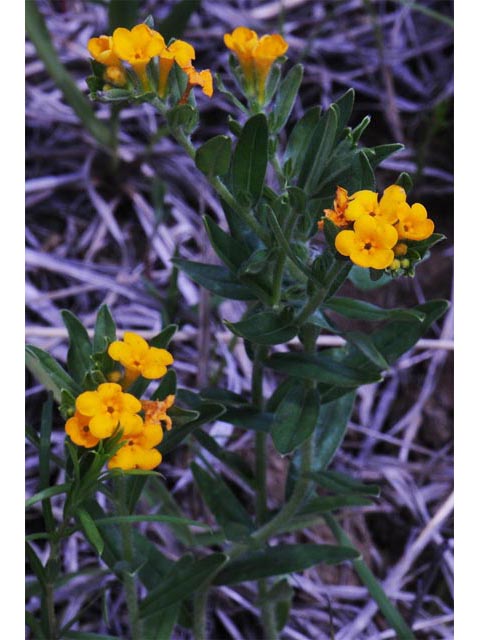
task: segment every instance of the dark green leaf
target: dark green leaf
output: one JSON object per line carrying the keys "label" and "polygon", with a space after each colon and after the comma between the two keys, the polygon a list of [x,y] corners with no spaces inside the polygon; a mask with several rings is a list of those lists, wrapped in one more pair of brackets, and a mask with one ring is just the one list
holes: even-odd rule
{"label": "dark green leaf", "polygon": [[298,516],[302,516],[327,513],[344,507],[369,506],[373,504],[371,499],[364,496],[345,494],[347,495],[327,496],[316,496],[308,500],[307,503],[300,508],[296,515]]}
{"label": "dark green leaf", "polygon": [[87,539],[101,557],[104,547],[103,539],[93,519],[85,509],[81,508],[76,510],[76,515],[83,531]]}
{"label": "dark green leaf", "polygon": [[52,391],[55,400],[60,403],[62,399],[61,394],[61,389],[66,389],[75,397],[81,393],[81,389],[77,384],[57,362],[45,351],[32,345],[26,345],[26,366],[37,379],[46,389]]}
{"label": "dark green leaf", "polygon": [[345,339],[350,343],[354,345],[377,367],[383,370],[389,369],[389,364],[378,349],[370,336],[360,331],[351,331],[344,334]]}
{"label": "dark green leaf", "polygon": [[254,477],[250,466],[242,456],[233,452],[228,451],[224,447],[219,445],[216,440],[204,431],[199,429],[195,431],[194,436],[201,446],[207,450],[211,454],[233,470],[238,475],[246,482],[252,486],[254,483]]}
{"label": "dark green leaf", "polygon": [[274,108],[271,115],[271,126],[272,134],[282,130],[288,120],[294,105],[303,76],[303,67],[300,63],[292,67],[281,83],[276,98]]}
{"label": "dark green leaf", "polygon": [[222,420],[243,429],[266,432],[269,432],[273,419],[273,414],[266,412],[260,412],[250,405],[245,404],[245,405],[237,407],[228,407],[222,416]]}
{"label": "dark green leaf", "polygon": [[252,581],[271,576],[302,571],[319,563],[335,564],[358,557],[359,553],[353,548],[330,545],[302,544],[287,545],[280,544],[260,551],[248,552],[243,556],[231,561],[227,565],[215,578],[213,583],[218,585],[233,584],[248,581]]}
{"label": "dark green leaf", "polygon": [[113,318],[107,305],[103,304],[100,308],[97,315],[94,332],[93,343],[93,353],[103,352],[111,342],[116,341],[116,326]]}
{"label": "dark green leaf", "polygon": [[114,30],[119,27],[130,29],[139,22],[139,0],[110,0],[108,7],[109,25],[109,33],[113,33]]}
{"label": "dark green leaf", "polygon": [[74,314],[67,310],[62,310],[61,314],[69,335],[69,346],[67,358],[67,364],[69,372],[77,383],[81,383],[91,364],[90,357],[92,352],[92,348],[88,334],[85,328],[79,319]]}
{"label": "dark green leaf", "polygon": [[140,617],[145,618],[156,613],[160,610],[185,599],[203,586],[211,576],[216,574],[220,568],[227,561],[227,556],[221,553],[213,553],[208,556],[196,561],[192,559],[188,562],[181,563],[181,559],[177,564],[176,569],[156,588],[152,589],[144,600],[140,604]]}
{"label": "dark green leaf", "polygon": [[192,14],[200,8],[201,0],[181,0],[174,4],[166,18],[159,23],[158,30],[163,36],[167,44],[171,38],[181,38]]}
{"label": "dark green leaf", "polygon": [[384,273],[381,278],[376,281],[372,280],[370,274],[369,269],[363,268],[356,265],[353,265],[348,277],[351,282],[359,289],[362,291],[368,291],[379,288],[383,286],[391,281],[391,277]]}
{"label": "dark green leaf", "polygon": [[52,487],[49,487],[35,494],[26,500],[25,501],[25,507],[26,509],[38,502],[63,493],[67,493],[71,487],[71,483],[63,483],[65,484],[56,485]]}
{"label": "dark green leaf", "polygon": [[158,614],[150,616],[142,621],[142,636],[140,637],[150,640],[170,640],[173,635],[173,631],[179,615],[180,609],[180,603],[177,603],[161,610]]}
{"label": "dark green leaf", "polygon": [[75,631],[70,630],[62,632],[62,638],[65,638],[67,640],[118,640],[118,637],[109,635],[93,633],[80,631]]}
{"label": "dark green leaf", "polygon": [[352,130],[351,137],[354,144],[357,144],[361,136],[370,123],[371,119],[371,116],[367,115],[362,120],[359,125]]}
{"label": "dark green leaf", "polygon": [[204,216],[203,220],[212,246],[220,259],[224,262],[226,266],[234,272],[249,258],[249,253],[244,244],[240,242],[224,231],[208,216]]}
{"label": "dark green leaf", "polygon": [[272,438],[276,448],[282,455],[292,452],[310,436],[316,425],[320,408],[320,399],[316,390],[301,384],[297,384],[289,390],[279,405],[275,413],[271,431]]}
{"label": "dark green leaf", "polygon": [[224,529],[228,538],[233,540],[245,538],[249,533],[253,531],[254,526],[247,511],[232,491],[219,475],[213,476],[195,463],[192,463],[191,468],[195,481],[201,493],[203,498],[220,526]]}
{"label": "dark green leaf", "polygon": [[351,115],[354,103],[355,97],[354,89],[349,89],[334,103],[337,108],[337,132],[336,139],[339,140],[344,130],[347,125]]}
{"label": "dark green leaf", "polygon": [[315,355],[310,355],[302,353],[278,353],[273,355],[265,361],[266,366],[294,377],[345,387],[355,387],[381,380],[381,374],[373,368],[367,371],[347,366],[322,353]]}
{"label": "dark green leaf", "polygon": [[160,349],[167,349],[170,342],[173,337],[178,329],[178,325],[174,324],[169,324],[171,325],[166,326],[162,331],[151,339],[149,341],[149,345]]}
{"label": "dark green leaf", "polygon": [[188,133],[192,132],[198,123],[199,117],[198,110],[189,104],[181,104],[176,106],[170,111],[167,114],[167,121],[169,126],[173,129],[183,129]]}
{"label": "dark green leaf", "polygon": [[305,157],[306,152],[310,143],[313,130],[315,129],[321,118],[321,109],[318,105],[307,110],[300,120],[296,123],[289,137],[284,157],[284,164],[290,163],[291,168],[290,175],[295,175],[299,172]]}
{"label": "dark green leaf", "polygon": [[197,149],[195,157],[195,161],[197,168],[210,177],[226,174],[229,170],[230,164],[232,141],[227,135],[219,135],[210,139]]}
{"label": "dark green leaf", "polygon": [[379,497],[380,493],[380,489],[377,485],[371,484],[365,484],[343,473],[335,471],[318,471],[309,473],[306,475],[322,487],[328,490],[343,494],[354,493],[375,497]]}
{"label": "dark green leaf", "polygon": [[171,395],[175,395],[176,391],[176,386],[177,382],[176,373],[174,369],[170,369],[165,375],[162,379],[159,385],[151,397],[151,400],[158,400],[163,401],[167,396]]}
{"label": "dark green leaf", "polygon": [[404,172],[402,172],[397,179],[395,184],[396,184],[400,186],[405,190],[407,194],[409,193],[413,186],[413,182],[411,177],[408,173]]}
{"label": "dark green leaf", "polygon": [[227,298],[237,300],[252,300],[256,298],[255,294],[248,287],[244,285],[227,269],[223,267],[214,265],[210,265],[184,260],[179,258],[175,258],[171,261],[176,265],[192,279],[198,284],[218,295]]}
{"label": "dark green leaf", "polygon": [[253,116],[244,125],[232,158],[232,183],[234,195],[240,199],[243,204],[255,205],[261,195],[267,166],[268,146],[268,128],[265,115],[261,113]]}
{"label": "dark green leaf", "polygon": [[396,308],[384,309],[368,302],[345,297],[335,297],[330,299],[322,306],[348,318],[371,321],[394,320],[403,320],[407,321],[413,318],[420,320],[424,320],[425,314],[419,312],[415,309],[406,309]]}
{"label": "dark green leaf", "polygon": [[291,313],[286,313],[278,314],[270,311],[266,311],[254,315],[245,320],[235,323],[230,323],[224,319],[224,324],[235,334],[254,343],[266,345],[278,344],[287,342],[297,335],[297,328],[292,325],[293,318]]}
{"label": "dark green leaf", "polygon": [[168,413],[172,418],[174,426],[171,431],[166,432],[163,440],[158,447],[159,451],[164,455],[174,449],[197,428],[203,424],[213,421],[223,414],[225,409],[222,405],[211,403],[202,403],[198,411],[189,411],[181,410],[177,407],[173,407]]}
{"label": "dark green leaf", "polygon": [[380,145],[363,150],[366,152],[372,168],[376,168],[381,162],[390,156],[399,151],[404,149],[404,145],[400,143],[395,143],[389,144]]}
{"label": "dark green leaf", "polygon": [[330,157],[334,142],[337,129],[337,115],[334,108],[330,107],[321,119],[311,134],[310,142],[303,162],[298,181],[298,187],[304,187],[307,194],[311,194],[315,192],[321,179],[323,172]]}
{"label": "dark green leaf", "polygon": [[342,442],[347,428],[349,419],[352,411],[356,393],[352,392],[336,400],[322,405],[320,409],[318,421],[315,432],[314,455],[314,462],[313,466],[315,470],[322,470],[326,469]]}
{"label": "dark green leaf", "polygon": [[351,179],[348,187],[350,191],[354,191],[366,189],[369,190],[375,190],[375,176],[372,168],[364,150],[362,149],[356,153],[350,168],[351,175]]}

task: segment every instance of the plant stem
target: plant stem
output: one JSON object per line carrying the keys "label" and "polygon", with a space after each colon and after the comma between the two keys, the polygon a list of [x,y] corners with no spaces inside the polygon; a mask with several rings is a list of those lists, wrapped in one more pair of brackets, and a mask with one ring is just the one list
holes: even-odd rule
{"label": "plant stem", "polygon": [[195,640],[206,640],[206,608],[208,596],[208,588],[206,587],[196,591],[193,602],[194,608],[194,612],[193,633]]}
{"label": "plant stem", "polygon": [[332,266],[325,279],[325,281],[322,286],[315,291],[311,297],[299,312],[295,320],[296,324],[300,326],[308,320],[309,318],[316,310],[324,300],[332,284],[339,273],[344,267],[343,261],[336,261]]}
{"label": "plant stem", "polygon": [[[272,307],[278,307],[281,297],[281,287],[283,280],[284,269],[287,257],[287,253],[284,248],[279,255],[274,269],[272,291]],[[292,208],[286,217],[284,224],[285,234],[285,239],[289,242],[294,227],[296,211]]]}
{"label": "plant stem", "polygon": [[[267,434],[263,432],[256,432],[255,437],[255,470],[256,486],[257,490],[256,495],[256,509],[257,523],[261,524],[265,521],[267,512],[266,487],[266,477],[267,469],[266,465],[267,455]],[[266,347],[260,346],[256,346],[252,375],[252,403],[255,408],[262,412],[264,402],[263,397],[263,360],[267,351]]]}
{"label": "plant stem", "polygon": [[[131,567],[133,560],[133,547],[131,531],[131,525],[128,523],[121,523],[120,528],[123,553],[123,557],[129,566],[127,570],[122,571],[122,577],[129,619],[130,627],[131,640],[142,640],[141,633],[137,595],[136,581],[135,577],[131,572]],[[114,479],[119,515],[128,515],[128,510],[126,504],[126,478],[119,477]]]}

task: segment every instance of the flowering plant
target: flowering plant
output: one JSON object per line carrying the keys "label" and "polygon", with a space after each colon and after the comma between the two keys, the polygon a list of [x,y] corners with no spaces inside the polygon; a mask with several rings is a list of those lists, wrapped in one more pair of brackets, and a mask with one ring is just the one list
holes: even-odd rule
{"label": "flowering plant", "polygon": [[[371,148],[359,145],[368,120],[349,127],[355,95],[350,89],[327,109],[311,108],[285,133],[303,76],[302,65],[295,65],[281,77],[288,43],[278,34],[260,36],[243,26],[224,36],[237,89],[230,91],[219,77],[215,85],[238,111],[238,120],[230,119],[230,133],[215,136],[197,148],[190,139],[201,118],[191,89],[196,85],[210,98],[215,86],[210,70],[196,71],[194,47],[184,40],[166,41],[149,20],[130,29],[122,28],[89,40],[93,74],[88,80],[91,99],[111,103],[116,108],[138,101],[152,105],[170,134],[193,160],[222,201],[226,226],[206,215],[203,220],[209,241],[221,264],[205,264],[177,257],[173,263],[199,285],[221,297],[246,303],[242,319],[224,319],[231,334],[243,340],[252,365],[251,390],[238,395],[222,388],[194,390],[177,389],[173,356],[167,348],[177,329],[171,324],[149,342],[131,331],[118,340],[113,318],[105,305],[98,312],[92,342],[81,321],[68,311],[63,313],[70,340],[66,370],[47,353],[31,345],[27,346],[28,366],[53,395],[65,420],[66,441],[65,484],[43,487],[26,504],[42,503],[51,549],[51,583],[59,579],[58,547],[72,529],[80,529],[111,571],[123,581],[132,638],[167,637],[182,614],[182,607],[193,601],[192,627],[196,638],[206,638],[206,601],[211,587],[257,580],[262,623],[266,639],[278,638],[287,620],[293,591],[284,576],[321,563],[352,562],[391,627],[404,639],[414,636],[355,550],[331,512],[345,507],[371,504],[379,489],[328,469],[343,440],[358,387],[379,381],[400,356],[410,348],[446,310],[447,302],[438,299],[407,309],[384,309],[355,297],[338,295],[347,281],[360,292],[366,279],[371,288],[397,277],[413,277],[434,244],[442,240],[422,203],[407,204],[410,176],[403,174],[378,197],[374,169],[402,145],[387,144]],[[199,492],[215,521],[213,531],[193,534],[191,527],[209,527],[179,514],[159,513],[152,517],[174,525],[186,552],[175,561],[165,556],[155,544],[130,529],[142,516],[133,513],[146,481],[167,454],[189,437],[240,477],[253,495],[238,497],[224,479],[196,461],[189,466]],[[236,427],[255,431],[255,461],[252,469],[239,454],[223,450],[203,426],[219,417]],[[267,445],[270,440],[279,456],[290,456],[283,503],[277,511],[269,508],[267,489]],[[287,532],[305,529],[321,520],[329,526],[339,544],[270,543]],[[50,514],[50,497],[66,493],[62,524],[57,529]],[[50,604],[49,633],[54,639],[63,633],[55,618],[51,590],[44,592]],[[323,331],[341,338],[341,346],[321,349],[316,342]],[[369,332],[342,328],[358,319],[373,324]],[[44,418],[40,438],[44,455],[48,450],[49,422]],[[277,385],[270,398],[264,397],[263,382],[268,373]],[[110,500],[114,514],[107,517],[97,498],[99,491]],[[42,574],[31,548],[30,563]]]}

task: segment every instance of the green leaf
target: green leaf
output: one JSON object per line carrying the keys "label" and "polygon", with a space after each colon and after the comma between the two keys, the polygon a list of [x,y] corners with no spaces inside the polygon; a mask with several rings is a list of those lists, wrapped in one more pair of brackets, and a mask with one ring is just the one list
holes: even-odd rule
{"label": "green leaf", "polygon": [[300,170],[310,143],[313,130],[315,129],[319,122],[321,117],[321,108],[317,105],[307,110],[300,120],[296,123],[289,137],[284,157],[285,170],[289,164],[290,166],[289,175],[296,176]]}
{"label": "green leaf", "polygon": [[226,585],[255,580],[272,576],[302,571],[320,563],[335,564],[359,557],[359,553],[350,547],[346,547],[330,545],[302,544],[280,544],[274,547],[270,547],[264,550],[249,552],[238,558],[229,562],[226,566],[215,578],[213,583],[219,585]]}
{"label": "green leaf", "polygon": [[406,172],[402,172],[397,179],[395,184],[399,185],[400,186],[405,190],[407,194],[410,192],[413,187],[413,182],[411,176]]}
{"label": "green leaf", "polygon": [[365,130],[369,125],[371,120],[371,116],[367,115],[362,120],[352,131],[351,136],[353,143],[357,144],[361,136]]}
{"label": "green leaf", "polygon": [[222,421],[232,424],[242,429],[244,429],[265,432],[269,432],[270,430],[273,419],[273,413],[264,412],[260,412],[250,405],[244,404],[246,405],[235,407],[228,407],[222,417]]}
{"label": "green leaf", "polygon": [[250,466],[241,455],[228,451],[217,443],[217,441],[203,430],[197,430],[194,434],[195,438],[203,448],[204,448],[212,455],[221,461],[238,475],[252,487],[254,484],[254,477]]}
{"label": "green leaf", "polygon": [[85,328],[79,319],[74,314],[67,310],[62,310],[61,314],[69,335],[69,348],[67,358],[67,364],[69,372],[77,383],[81,383],[90,367],[91,363],[90,357],[92,352],[92,348],[88,334]]}
{"label": "green leaf", "polygon": [[316,496],[308,500],[298,511],[296,515],[300,517],[309,515],[329,513],[330,512],[341,508],[350,507],[354,507],[369,506],[373,504],[371,499],[364,496],[353,495],[345,494],[346,495],[328,496]]}
{"label": "green leaf", "polygon": [[357,152],[354,157],[350,168],[351,176],[351,180],[349,184],[349,191],[356,191],[365,189],[370,190],[376,190],[376,185],[375,176],[372,167],[364,150],[362,149]]}
{"label": "green leaf", "polygon": [[158,447],[159,451],[164,455],[177,447],[197,428],[205,423],[212,422],[223,414],[225,410],[223,406],[215,403],[202,403],[199,408],[199,411],[191,411],[181,410],[177,407],[173,407],[169,410],[169,414],[172,418],[174,426],[171,431],[166,432],[163,440]]}
{"label": "green leaf", "polygon": [[41,501],[63,493],[67,493],[71,487],[71,483],[63,483],[65,484],[56,485],[52,487],[49,487],[35,494],[25,501],[25,509],[26,509]]}
{"label": "green leaf", "polygon": [[244,244],[240,242],[224,231],[208,216],[204,216],[203,221],[212,246],[218,256],[232,272],[236,272],[243,262],[249,258],[249,253]]}
{"label": "green leaf", "polygon": [[140,617],[145,618],[156,613],[160,610],[186,599],[205,584],[211,576],[216,574],[225,563],[228,557],[221,553],[214,553],[196,561],[192,559],[187,562],[180,561],[176,563],[176,568],[170,572],[169,576],[156,588],[152,589],[147,596],[140,604]]}
{"label": "green leaf", "polygon": [[104,547],[103,539],[97,527],[95,522],[88,512],[82,508],[76,510],[76,515],[83,531],[87,539],[101,557]]}
{"label": "green leaf", "polygon": [[276,133],[282,130],[287,122],[294,105],[303,76],[303,66],[300,64],[295,64],[290,70],[282,81],[278,90],[273,110],[271,114],[271,129],[272,133]]}
{"label": "green leaf", "polygon": [[442,234],[437,233],[433,233],[430,237],[424,240],[420,241],[414,241],[410,240],[405,242],[409,246],[409,251],[413,249],[418,253],[421,258],[423,258],[427,251],[432,247],[439,242],[443,241],[446,237]]}
{"label": "green leaf", "polygon": [[37,379],[46,389],[52,391],[55,400],[60,403],[62,399],[61,394],[61,389],[66,389],[75,397],[81,393],[81,389],[77,384],[57,362],[45,351],[32,345],[26,345],[26,366]]}
{"label": "green leaf", "polygon": [[224,319],[224,323],[234,334],[257,344],[270,345],[283,343],[287,342],[297,335],[298,328],[292,325],[293,314],[287,311],[279,314],[270,311],[266,311],[254,315],[245,320],[235,323],[231,323]]}
{"label": "green leaf", "polygon": [[170,640],[173,635],[173,631],[179,615],[180,609],[180,603],[177,603],[160,611],[157,615],[150,616],[142,621],[141,632],[141,637],[150,640]]}
{"label": "green leaf", "polygon": [[366,153],[369,160],[370,164],[373,169],[377,167],[384,160],[399,151],[405,148],[403,144],[399,143],[394,143],[390,144],[386,144],[364,149],[365,154]]}
{"label": "green leaf", "polygon": [[335,297],[330,299],[321,306],[336,312],[348,318],[371,321],[396,320],[403,320],[408,321],[413,318],[421,321],[425,318],[425,314],[419,312],[415,309],[408,309],[396,308],[384,309],[368,302],[358,300],[346,297]]}
{"label": "green leaf", "polygon": [[[50,393],[47,400],[42,407],[40,432],[39,453],[39,489],[43,490],[49,487],[50,480],[51,438],[52,424],[52,410],[53,406],[52,397]],[[42,506],[46,529],[50,532],[54,531],[55,527],[55,522],[49,500],[48,499],[43,502]]]}
{"label": "green leaf", "polygon": [[36,554],[32,546],[27,542],[25,542],[25,555],[30,565],[30,567],[33,572],[38,580],[43,590],[47,589],[46,588],[47,580],[45,569],[40,560]]}
{"label": "green leaf", "polygon": [[326,489],[337,493],[346,494],[356,493],[368,496],[379,497],[380,493],[379,486],[372,484],[365,484],[343,473],[336,471],[319,471],[307,473],[306,476],[314,480],[317,484]]}
{"label": "green leaf", "polygon": [[306,152],[298,180],[298,186],[304,188],[307,194],[313,194],[317,188],[327,163],[330,159],[331,153],[335,139],[337,128],[337,115],[334,108],[330,107],[322,117],[311,135],[310,143]]}
{"label": "green leaf", "polygon": [[210,177],[226,174],[229,170],[232,144],[230,137],[223,135],[219,135],[210,139],[197,149],[195,157],[195,161],[197,168]]}
{"label": "green leaf", "polygon": [[253,116],[244,125],[233,155],[231,171],[233,192],[242,204],[254,205],[259,199],[261,195],[267,166],[268,150],[268,127],[265,115],[261,113]]}
{"label": "green leaf", "polygon": [[219,525],[223,528],[228,539],[235,540],[242,539],[249,535],[253,530],[254,526],[247,511],[229,487],[219,475],[212,476],[196,463],[192,463],[191,468],[193,476],[202,496]]}
{"label": "green leaf", "polygon": [[167,124],[173,129],[184,129],[187,133],[191,133],[197,125],[199,119],[198,110],[189,104],[181,104],[172,108],[167,114]]}
{"label": "green leaf", "polygon": [[27,33],[34,46],[48,73],[62,92],[66,101],[73,109],[88,132],[103,146],[113,148],[115,139],[114,130],[96,117],[94,110],[65,67],[61,62],[52,44],[52,40],[43,17],[38,8],[37,2],[25,2],[25,22]]}
{"label": "green leaf", "polygon": [[351,115],[355,98],[355,93],[353,88],[349,88],[334,104],[337,108],[337,131],[336,140],[338,141],[347,125]]}
{"label": "green leaf", "polygon": [[178,329],[178,325],[174,324],[170,324],[165,327],[161,332],[149,340],[149,345],[161,349],[167,349],[170,342],[173,337]]}
{"label": "green leaf", "polygon": [[176,391],[177,381],[176,373],[174,369],[170,369],[165,375],[162,379],[159,385],[155,391],[151,396],[151,400],[158,400],[162,401],[169,395],[175,395]]}
{"label": "green leaf", "polygon": [[181,38],[192,14],[200,8],[201,0],[181,0],[174,4],[166,18],[158,24],[158,30],[163,36],[167,44],[171,38]]}
{"label": "green leaf", "polygon": [[203,264],[177,258],[171,260],[176,266],[190,277],[193,281],[216,294],[225,298],[237,300],[253,300],[257,298],[250,288],[244,285],[227,269],[220,266]]}
{"label": "green leaf", "polygon": [[139,0],[110,0],[108,7],[109,27],[109,33],[113,33],[114,30],[119,27],[130,29],[139,23]]}
{"label": "green leaf", "polygon": [[276,448],[280,454],[284,455],[293,451],[309,437],[313,431],[317,422],[320,408],[320,399],[316,390],[300,384],[296,384],[287,393],[279,405],[275,413],[271,430],[272,438]]}
{"label": "green leaf", "polygon": [[93,633],[80,631],[75,631],[70,630],[62,632],[62,638],[65,638],[67,640],[118,640],[118,637],[109,635]]}
{"label": "green leaf", "polygon": [[116,341],[116,325],[114,320],[107,305],[105,304],[99,308],[96,319],[93,341],[93,352],[96,353],[103,352],[111,342]]}
{"label": "green leaf", "polygon": [[168,515],[154,514],[148,515],[128,515],[112,516],[96,519],[95,523],[97,527],[101,527],[109,525],[126,523],[130,524],[144,522],[161,522],[169,524],[178,524],[192,526],[209,529],[209,525],[201,522],[182,517]]}
{"label": "green leaf", "polygon": [[344,387],[355,387],[382,380],[379,372],[372,368],[368,371],[348,366],[335,360],[331,357],[322,353],[311,355],[300,353],[275,353],[264,362],[267,366],[290,376]]}
{"label": "green leaf", "polygon": [[370,291],[381,287],[390,282],[391,282],[391,278],[388,274],[383,274],[380,279],[376,280],[377,281],[372,280],[369,269],[363,268],[356,265],[353,265],[348,277],[351,282],[355,285],[355,287],[362,291]]}
{"label": "green leaf", "polygon": [[313,468],[316,470],[322,470],[326,469],[342,442],[347,428],[349,419],[353,409],[355,394],[356,393],[352,392],[336,400],[322,405],[320,409],[318,422],[316,426],[314,446],[314,461]]}
{"label": "green leaf", "polygon": [[357,347],[375,366],[383,370],[389,369],[389,364],[376,346],[374,340],[368,335],[359,331],[350,331],[343,334],[346,340]]}

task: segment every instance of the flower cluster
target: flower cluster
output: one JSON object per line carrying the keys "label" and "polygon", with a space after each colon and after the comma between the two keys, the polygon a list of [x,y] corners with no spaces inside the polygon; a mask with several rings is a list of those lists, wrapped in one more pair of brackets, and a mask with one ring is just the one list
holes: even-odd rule
{"label": "flower cluster", "polygon": [[167,350],[149,346],[147,342],[135,333],[127,332],[124,337],[124,341],[115,341],[109,344],[108,353],[112,359],[121,363],[126,370],[121,383],[111,382],[101,383],[96,389],[83,392],[76,398],[74,415],[68,419],[65,425],[66,432],[74,443],[85,448],[93,448],[102,440],[112,437],[120,433],[119,448],[108,462],[108,469],[119,468],[126,470],[138,468],[151,470],[161,462],[161,455],[155,447],[163,440],[163,424],[168,431],[172,425],[171,419],[166,412],[173,404],[175,397],[170,395],[162,401],[140,400],[133,395],[124,391],[139,375],[149,379],[158,379],[165,375],[168,365],[173,364],[173,358]]}
{"label": "flower cluster", "polygon": [[[351,197],[343,187],[337,187],[333,209],[324,209],[325,217],[342,229],[335,237],[335,247],[339,253],[350,258],[354,264],[367,268],[396,270],[408,267],[406,255],[409,241],[419,241],[427,239],[434,233],[434,222],[427,217],[427,211],[423,205],[416,203],[411,206],[407,204],[405,190],[397,185],[390,185],[384,192],[379,201],[377,193],[367,190],[356,191]],[[322,219],[318,224],[321,230],[324,224]]]}
{"label": "flower cluster", "polygon": [[131,30],[121,27],[115,29],[112,36],[103,35],[89,40],[87,47],[93,59],[105,67],[103,78],[108,84],[118,87],[126,87],[130,81],[125,63],[130,65],[139,81],[144,92],[156,91],[161,98],[166,98],[169,74],[175,62],[187,76],[187,86],[180,102],[186,102],[193,86],[198,85],[209,98],[213,93],[213,82],[211,72],[207,70],[197,71],[191,63],[195,58],[195,49],[188,43],[181,40],[175,40],[167,45],[162,35],[144,23],[134,26]]}
{"label": "flower cluster", "polygon": [[256,96],[260,104],[263,104],[265,96],[265,84],[273,63],[287,51],[288,45],[280,34],[266,35],[259,38],[256,32],[245,27],[237,27],[232,33],[224,35],[224,42],[228,49],[234,52],[238,59],[243,72],[247,93],[252,96]]}

